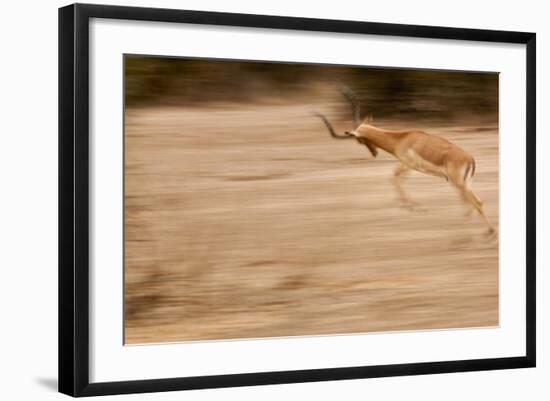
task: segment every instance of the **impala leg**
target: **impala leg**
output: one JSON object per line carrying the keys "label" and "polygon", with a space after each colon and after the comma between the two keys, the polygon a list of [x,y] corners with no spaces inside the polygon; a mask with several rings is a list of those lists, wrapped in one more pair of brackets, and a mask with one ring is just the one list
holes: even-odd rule
{"label": "impala leg", "polygon": [[466,187],[461,187],[459,188],[461,195],[465,202],[469,203],[472,207],[476,209],[482,217],[489,228],[488,233],[491,234],[496,231],[494,227],[486,215],[483,209],[483,206],[481,201],[477,196],[470,188]]}
{"label": "impala leg", "polygon": [[407,195],[402,186],[402,180],[404,176],[411,170],[409,167],[404,164],[400,164],[394,171],[394,176],[393,181],[397,191],[399,200],[406,205],[410,206],[414,204]]}
{"label": "impala leg", "polygon": [[459,194],[464,201],[463,205],[464,209],[464,217],[468,218],[472,217],[473,214],[476,209],[470,202],[465,199],[465,196],[462,195],[462,191],[463,190],[459,189]]}

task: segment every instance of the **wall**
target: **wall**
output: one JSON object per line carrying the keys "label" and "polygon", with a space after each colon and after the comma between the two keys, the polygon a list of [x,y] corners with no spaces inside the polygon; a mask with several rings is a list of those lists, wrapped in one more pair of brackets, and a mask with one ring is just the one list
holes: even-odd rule
{"label": "wall", "polygon": [[[3,7],[0,89],[2,100],[0,154],[3,188],[0,200],[0,240],[3,245],[0,256],[4,277],[0,282],[2,352],[0,358],[2,383],[0,391],[4,399],[60,399],[65,397],[56,393],[57,247],[57,8],[66,2],[50,0],[42,1],[11,2]],[[176,400],[184,396],[189,400],[237,399],[249,400],[264,399],[270,400],[311,398],[326,399],[409,399],[413,400],[512,399],[527,398],[531,400],[548,400],[550,390],[546,379],[550,374],[550,354],[545,338],[549,335],[548,322],[543,313],[550,305],[550,298],[542,291],[550,279],[544,268],[550,257],[544,234],[550,227],[550,215],[542,210],[542,205],[550,200],[550,183],[543,178],[550,170],[550,159],[543,160],[543,150],[550,145],[542,133],[548,130],[549,120],[543,112],[547,107],[550,82],[543,72],[548,69],[550,33],[544,2],[531,0],[519,2],[479,1],[466,0],[451,2],[420,0],[416,1],[356,2],[352,0],[325,3],[287,0],[260,3],[246,0],[232,0],[229,4],[221,0],[157,1],[111,1],[113,4],[150,6],[341,19],[527,31],[537,31],[538,51],[538,223],[538,294],[538,367],[534,369],[378,379],[233,389],[127,396],[126,399]]]}

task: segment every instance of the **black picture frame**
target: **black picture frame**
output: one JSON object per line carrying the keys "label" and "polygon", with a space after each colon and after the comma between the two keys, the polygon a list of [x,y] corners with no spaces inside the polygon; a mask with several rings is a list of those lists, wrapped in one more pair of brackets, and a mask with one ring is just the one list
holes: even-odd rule
{"label": "black picture frame", "polygon": [[[536,362],[535,270],[536,220],[536,151],[536,34],[532,33],[379,23],[257,15],[98,5],[74,4],[59,9],[59,356],[59,391],[72,396],[84,396],[181,390],[350,379],[534,367]],[[89,193],[89,85],[88,81],[89,41],[89,23],[91,18],[169,22],[212,25],[394,36],[524,44],[526,48],[526,150],[527,154],[526,197],[527,212],[526,217],[526,352],[523,356],[489,359],[460,360],[405,364],[237,374],[113,382],[90,383],[89,376]]]}

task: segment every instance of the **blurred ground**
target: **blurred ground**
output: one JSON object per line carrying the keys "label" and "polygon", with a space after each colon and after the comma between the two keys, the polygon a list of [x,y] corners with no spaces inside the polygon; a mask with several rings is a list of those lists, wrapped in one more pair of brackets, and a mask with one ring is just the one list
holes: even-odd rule
{"label": "blurred ground", "polygon": [[[310,115],[313,107],[335,118],[334,104],[286,104],[279,102],[246,107],[233,103],[194,107],[153,107],[127,108],[125,118],[125,339],[127,343],[267,337],[399,330],[493,326],[498,324],[498,241],[484,238],[486,228],[477,213],[469,217],[455,190],[443,180],[413,172],[404,184],[411,198],[419,202],[425,210],[413,211],[400,207],[390,178],[398,162],[383,152],[374,160],[366,148],[353,141],[337,141],[330,138],[321,121]],[[415,124],[395,118],[375,121],[375,125],[385,128],[417,127],[442,136],[463,147],[475,157],[477,165],[473,189],[484,202],[487,214],[498,228],[498,124],[469,120],[446,124],[424,121]],[[339,130],[350,128],[345,122],[334,119]]]}

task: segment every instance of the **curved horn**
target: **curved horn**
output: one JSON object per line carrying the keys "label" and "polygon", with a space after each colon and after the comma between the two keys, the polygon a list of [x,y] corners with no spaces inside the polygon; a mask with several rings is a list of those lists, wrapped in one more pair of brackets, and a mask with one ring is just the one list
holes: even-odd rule
{"label": "curved horn", "polygon": [[350,88],[343,84],[339,84],[338,87],[339,90],[350,103],[352,108],[352,118],[354,123],[356,127],[360,125],[362,121],[361,120],[361,107],[360,102],[356,94]]}
{"label": "curved horn", "polygon": [[337,135],[335,131],[331,124],[328,120],[323,114],[315,112],[314,115],[321,118],[322,119],[330,134],[333,138],[338,139],[351,139],[355,138],[354,136],[348,133],[344,135]]}

